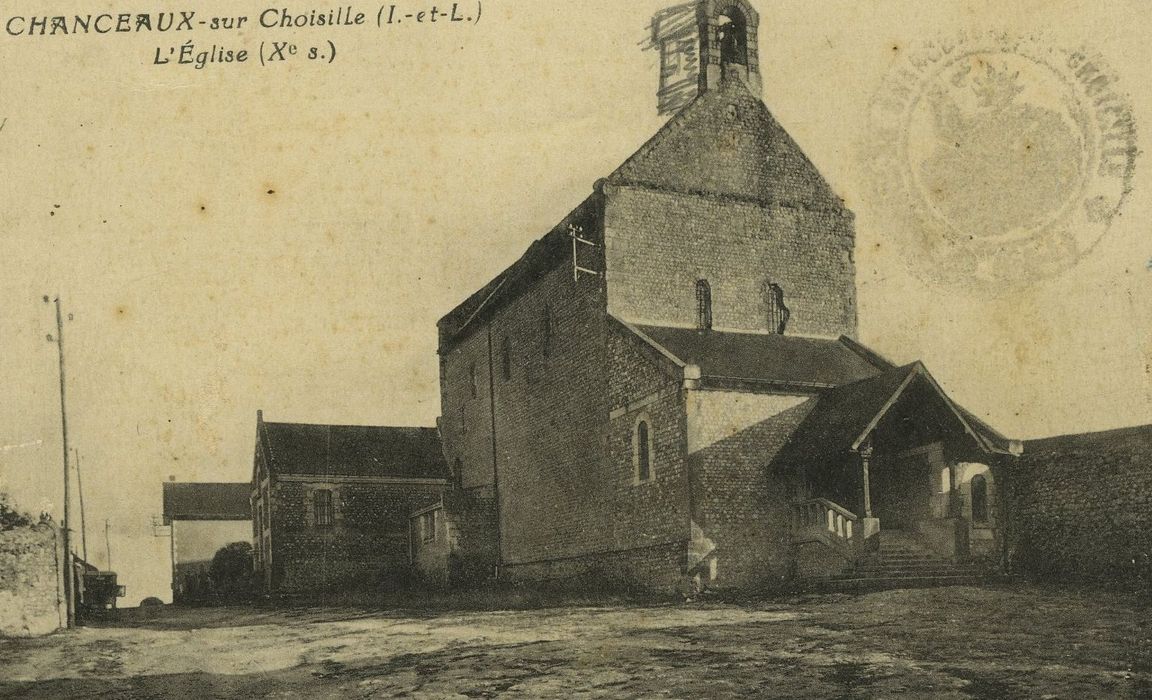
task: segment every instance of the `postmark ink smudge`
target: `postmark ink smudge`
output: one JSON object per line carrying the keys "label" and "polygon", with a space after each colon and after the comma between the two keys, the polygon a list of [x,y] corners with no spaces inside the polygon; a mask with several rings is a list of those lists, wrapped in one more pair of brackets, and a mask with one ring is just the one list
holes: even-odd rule
{"label": "postmark ink smudge", "polygon": [[1074,266],[1097,244],[1121,210],[1131,190],[1138,148],[1131,105],[1105,61],[1091,51],[1052,48],[1035,39],[994,34],[933,42],[902,54],[870,104],[868,136],[861,151],[885,225],[900,241],[914,270],[930,279],[1004,290],[1054,276]]}

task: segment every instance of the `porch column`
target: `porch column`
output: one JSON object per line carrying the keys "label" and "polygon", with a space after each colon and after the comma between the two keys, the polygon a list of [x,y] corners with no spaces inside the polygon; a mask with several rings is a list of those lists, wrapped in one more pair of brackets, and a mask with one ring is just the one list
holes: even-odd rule
{"label": "porch column", "polygon": [[858,452],[861,462],[862,478],[863,516],[866,518],[872,518],[871,496],[870,489],[870,461],[874,453],[871,437],[870,435],[860,446]]}
{"label": "porch column", "polygon": [[862,484],[863,516],[862,518],[863,534],[864,541],[880,532],[880,521],[873,516],[871,499],[870,478],[870,463],[874,453],[871,434],[860,445],[858,452],[860,457]]}
{"label": "porch column", "polygon": [[958,482],[958,463],[953,459],[949,459],[948,464],[949,478],[948,509],[947,516],[953,518],[962,517],[962,505],[960,501],[960,492]]}

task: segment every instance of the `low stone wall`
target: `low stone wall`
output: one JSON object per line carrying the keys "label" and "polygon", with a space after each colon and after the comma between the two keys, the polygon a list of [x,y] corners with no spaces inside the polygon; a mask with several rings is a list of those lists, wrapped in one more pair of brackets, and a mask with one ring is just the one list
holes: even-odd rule
{"label": "low stone wall", "polygon": [[24,637],[48,634],[62,627],[66,620],[66,612],[63,607],[63,584],[59,560],[62,550],[59,544],[57,531],[52,525],[40,525],[0,532],[0,637]]}
{"label": "low stone wall", "polygon": [[1007,497],[1011,521],[1007,537],[1012,570],[1044,580],[1090,582],[1144,590],[1152,583],[1152,425],[1098,433],[1075,435],[1026,442],[1023,457],[1005,470],[1008,482]]}

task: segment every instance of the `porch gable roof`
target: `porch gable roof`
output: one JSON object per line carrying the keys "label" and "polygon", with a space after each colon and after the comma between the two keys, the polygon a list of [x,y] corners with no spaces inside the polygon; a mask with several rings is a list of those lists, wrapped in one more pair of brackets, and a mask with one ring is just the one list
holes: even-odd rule
{"label": "porch gable roof", "polygon": [[781,464],[801,464],[825,457],[857,450],[914,381],[921,377],[950,411],[962,428],[984,452],[991,454],[1014,454],[1012,442],[956,404],[947,396],[921,362],[894,368],[872,377],[833,388],[820,394],[816,405],[794,433],[780,455]]}

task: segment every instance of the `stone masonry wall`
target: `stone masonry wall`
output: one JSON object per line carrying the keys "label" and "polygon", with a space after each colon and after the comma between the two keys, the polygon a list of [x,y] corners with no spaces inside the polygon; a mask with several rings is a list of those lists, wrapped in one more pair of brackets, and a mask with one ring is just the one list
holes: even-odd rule
{"label": "stone masonry wall", "polygon": [[62,553],[58,540],[58,533],[52,526],[42,525],[0,532],[0,637],[23,637],[47,634],[59,629],[65,621],[66,612],[63,608],[63,584],[59,559]]}
{"label": "stone masonry wall", "polygon": [[[441,357],[441,410],[440,429],[445,451],[445,456],[450,469],[461,468],[460,482],[465,489],[492,489],[494,481],[491,421],[491,385],[489,351],[489,334],[484,330],[467,337]],[[497,368],[494,357],[492,366]]]}
{"label": "stone masonry wall", "polygon": [[791,316],[786,333],[819,336],[855,335],[856,325],[852,219],[840,213],[746,203],[714,197],[663,192],[635,187],[611,187],[605,214],[609,312],[624,320],[637,323],[691,327],[697,322],[696,280],[707,279],[711,288],[713,324],[718,329],[769,331],[767,283],[780,284]]}
{"label": "stone masonry wall", "polygon": [[1008,547],[1013,570],[1049,580],[1077,580],[1112,584],[1145,590],[1152,581],[1152,425],[1141,427],[1025,442],[1023,456],[997,472],[997,478],[1007,482]]}
{"label": "stone masonry wall", "polygon": [[[367,587],[403,580],[409,575],[409,521],[411,512],[439,501],[443,487],[436,485],[341,483],[337,481],[295,482],[279,481],[272,490],[274,589],[280,593]],[[316,526],[314,516],[312,493],[317,489],[332,489],[335,521],[331,526]]]}
{"label": "stone masonry wall", "polygon": [[[685,543],[691,537],[689,479],[686,467],[684,395],[682,370],[622,326],[614,324],[608,336],[609,360],[609,392],[612,402],[608,432],[608,447],[614,508],[612,550],[622,550],[674,543]],[[651,433],[651,479],[644,482],[637,481],[635,431],[641,419],[647,422]]]}
{"label": "stone masonry wall", "polygon": [[669,594],[680,592],[684,584],[683,573],[686,557],[685,545],[681,543],[668,543],[650,547],[613,552],[603,552],[579,557],[505,566],[503,575],[506,580],[517,582],[542,582],[562,586],[577,586],[583,590],[594,587],[635,590]]}
{"label": "stone masonry wall", "polygon": [[[491,320],[495,354],[495,421],[502,562],[519,563],[567,557],[606,548],[613,521],[611,473],[605,457],[605,425],[608,415],[605,366],[606,322],[601,280],[588,274],[575,281],[571,265],[562,263],[541,276],[530,290],[513,300]],[[551,331],[544,333],[545,309],[551,316]],[[509,352],[509,375],[504,375],[505,349]]]}
{"label": "stone masonry wall", "polygon": [[[706,445],[700,445],[688,458],[701,483],[695,498],[699,504],[696,518],[706,537],[715,543],[716,578],[712,585],[727,588],[752,588],[780,584],[792,576],[791,527],[795,485],[789,481],[786,471],[777,469],[772,460],[811,408],[811,402],[796,403],[796,397],[780,396],[776,413]],[[699,403],[713,410],[691,412],[690,422],[711,423],[710,427],[693,427],[693,434],[722,434],[735,421],[747,423],[744,409],[718,410],[724,406],[735,407],[737,402],[708,400]],[[689,405],[697,405],[697,397],[689,396]],[[761,403],[753,397],[749,397],[753,406]]]}

